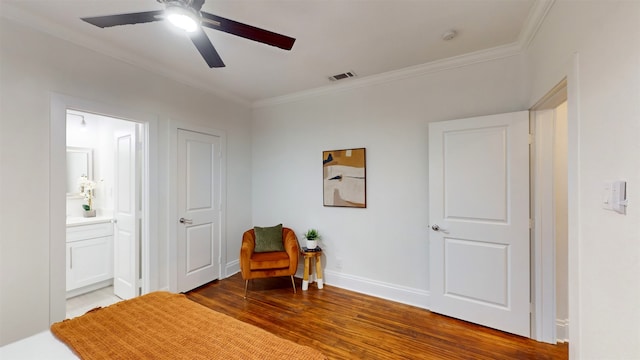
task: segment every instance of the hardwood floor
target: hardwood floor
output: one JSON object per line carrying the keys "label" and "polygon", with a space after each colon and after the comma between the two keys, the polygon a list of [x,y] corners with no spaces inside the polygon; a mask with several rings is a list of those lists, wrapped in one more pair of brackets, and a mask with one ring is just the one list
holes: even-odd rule
{"label": "hardwood floor", "polygon": [[286,339],[318,349],[331,359],[536,359],[568,359],[568,344],[554,345],[546,344],[433,313],[426,310],[353,292],[327,285],[321,291],[313,283],[305,293],[300,288],[301,279],[296,279],[297,295],[292,292],[290,278],[257,279],[250,283],[248,298],[243,300],[244,282],[239,273],[230,278],[210,283],[187,293],[188,298],[212,309],[257,326]]}

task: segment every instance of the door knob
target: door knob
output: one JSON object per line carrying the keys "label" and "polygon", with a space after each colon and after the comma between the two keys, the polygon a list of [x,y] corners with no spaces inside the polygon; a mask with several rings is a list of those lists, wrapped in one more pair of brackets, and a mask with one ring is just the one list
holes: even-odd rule
{"label": "door knob", "polygon": [[185,224],[192,224],[192,220],[190,219],[180,218],[179,221],[180,223]]}
{"label": "door knob", "polygon": [[431,226],[432,230],[437,231],[441,230],[440,229],[439,225],[435,224]]}

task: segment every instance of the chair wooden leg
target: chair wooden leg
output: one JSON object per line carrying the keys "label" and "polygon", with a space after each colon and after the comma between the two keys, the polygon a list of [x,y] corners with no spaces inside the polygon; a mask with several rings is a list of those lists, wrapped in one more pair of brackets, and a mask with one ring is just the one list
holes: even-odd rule
{"label": "chair wooden leg", "polygon": [[248,298],[247,297],[248,285],[249,280],[247,279],[245,282],[245,286],[244,299]]}
{"label": "chair wooden leg", "polygon": [[296,291],[295,280],[294,282],[294,277],[295,276],[291,275],[291,279],[293,287],[294,293],[294,294],[298,293]]}

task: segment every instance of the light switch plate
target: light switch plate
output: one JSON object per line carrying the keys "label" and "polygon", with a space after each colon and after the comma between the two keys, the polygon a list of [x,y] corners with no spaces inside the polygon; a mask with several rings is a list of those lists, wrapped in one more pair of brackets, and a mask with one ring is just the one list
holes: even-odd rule
{"label": "light switch plate", "polygon": [[627,204],[626,197],[626,181],[614,181],[612,182],[606,182],[604,187],[603,208],[615,211],[622,214],[626,214],[626,208]]}

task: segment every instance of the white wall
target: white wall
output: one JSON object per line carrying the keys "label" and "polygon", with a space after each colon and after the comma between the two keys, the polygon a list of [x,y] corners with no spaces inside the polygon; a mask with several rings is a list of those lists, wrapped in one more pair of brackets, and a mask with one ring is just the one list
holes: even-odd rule
{"label": "white wall", "polygon": [[[640,359],[640,196],[640,78],[640,1],[556,1],[527,53],[530,84],[529,104],[533,104],[564,77],[568,75],[569,157],[569,202],[569,290],[570,358],[575,359]],[[604,182],[617,179],[627,180],[630,205],[625,216],[604,210],[601,205]],[[574,66],[574,53],[577,61]]]}
{"label": "white wall", "polygon": [[[255,226],[264,226],[282,223],[294,229],[300,240],[303,232],[312,227],[319,229],[326,258],[325,280],[329,283],[427,308],[429,286],[428,259],[429,224],[428,215],[428,122],[515,111],[526,109],[524,95],[524,71],[519,55],[493,61],[431,73],[420,76],[341,91],[287,103],[255,108],[253,125],[253,217]],[[323,207],[322,183],[322,150],[366,147],[367,209]]]}
{"label": "white wall", "polygon": [[49,324],[49,192],[50,100],[51,92],[157,115],[159,127],[158,152],[158,178],[150,180],[158,183],[157,195],[159,222],[158,238],[151,241],[157,248],[157,282],[153,286],[159,288],[167,286],[166,252],[168,215],[168,123],[170,119],[225,131],[227,135],[227,222],[228,254],[222,254],[231,261],[238,258],[241,232],[251,225],[250,173],[251,169],[250,122],[251,112],[245,105],[236,104],[119,61],[24,27],[4,18],[0,18],[0,199],[0,306],[0,346],[10,342],[46,329]]}

